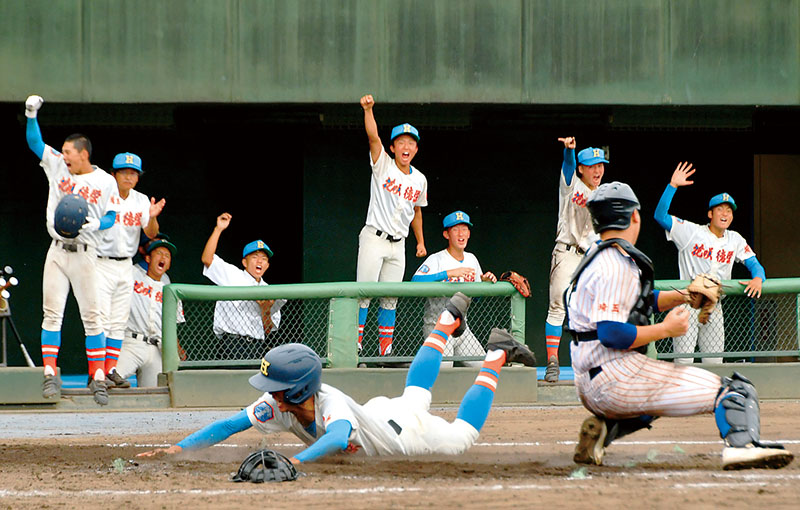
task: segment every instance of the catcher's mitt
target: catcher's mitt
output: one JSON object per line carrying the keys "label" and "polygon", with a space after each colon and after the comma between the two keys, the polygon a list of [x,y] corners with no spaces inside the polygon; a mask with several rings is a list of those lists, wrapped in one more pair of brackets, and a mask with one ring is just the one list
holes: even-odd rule
{"label": "catcher's mitt", "polygon": [[275,451],[267,449],[263,449],[249,455],[242,463],[237,473],[231,480],[235,482],[240,482],[249,481],[255,483],[293,481],[300,475],[290,460],[283,455]]}
{"label": "catcher's mitt", "polygon": [[507,281],[513,284],[516,289],[524,297],[530,297],[531,293],[530,285],[528,281],[525,277],[514,271],[506,271],[500,276],[499,281]]}
{"label": "catcher's mitt", "polygon": [[698,316],[698,321],[702,324],[706,324],[718,301],[722,290],[722,286],[720,280],[708,274],[698,274],[686,289],[689,293],[688,300],[688,304],[693,308],[701,310]]}

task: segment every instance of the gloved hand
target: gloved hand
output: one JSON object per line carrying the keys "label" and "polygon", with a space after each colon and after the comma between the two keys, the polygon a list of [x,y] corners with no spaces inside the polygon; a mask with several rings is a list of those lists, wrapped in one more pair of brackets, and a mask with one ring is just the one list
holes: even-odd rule
{"label": "gloved hand", "polygon": [[26,109],[25,113],[26,117],[31,118],[36,118],[38,110],[40,109],[43,103],[43,97],[36,95],[32,95],[27,98],[25,105]]}

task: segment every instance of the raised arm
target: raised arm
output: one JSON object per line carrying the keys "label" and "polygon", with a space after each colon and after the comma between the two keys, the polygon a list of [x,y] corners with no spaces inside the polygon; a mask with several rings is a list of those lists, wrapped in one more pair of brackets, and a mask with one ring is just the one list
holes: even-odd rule
{"label": "raised arm", "polygon": [[232,218],[232,215],[226,212],[218,216],[216,225],[209,238],[204,248],[201,259],[205,267],[210,267],[213,261],[213,258],[216,252],[220,235],[229,225]]}
{"label": "raised arm", "polygon": [[671,231],[672,225],[672,218],[668,211],[675,193],[678,187],[691,185],[694,182],[687,179],[696,171],[692,168],[692,164],[687,162],[680,162],[673,173],[670,183],[666,188],[661,197],[657,205],[654,215],[655,220],[667,231]]}
{"label": "raised arm", "polygon": [[382,143],[379,136],[377,124],[374,117],[373,108],[375,103],[372,95],[366,95],[361,98],[360,103],[364,111],[364,117],[365,127],[369,141],[370,152],[372,162],[375,163],[380,156],[383,149]]}
{"label": "raised arm", "polygon": [[156,237],[159,232],[160,228],[157,218],[165,206],[165,199],[162,198],[160,201],[156,202],[154,197],[151,197],[150,201],[149,216],[149,220],[147,225],[142,228],[146,236],[152,239]]}
{"label": "raised arm", "polygon": [[576,167],[575,151],[576,145],[576,139],[573,137],[558,138],[558,140],[564,144],[564,157],[562,165],[562,172],[564,176],[566,184],[570,186]]}
{"label": "raised arm", "polygon": [[27,99],[25,104],[26,108],[25,114],[27,118],[26,133],[26,139],[29,147],[40,160],[42,159],[45,147],[41,134],[37,119],[37,114],[43,103],[43,99],[39,96],[35,95],[31,95]]}

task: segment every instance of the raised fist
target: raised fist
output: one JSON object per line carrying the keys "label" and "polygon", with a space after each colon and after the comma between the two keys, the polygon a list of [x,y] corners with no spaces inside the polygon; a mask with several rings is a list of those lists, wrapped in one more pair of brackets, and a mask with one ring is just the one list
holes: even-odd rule
{"label": "raised fist", "polygon": [[38,110],[40,109],[43,103],[43,97],[36,95],[32,95],[27,98],[25,105],[26,109],[25,113],[26,117],[31,118],[36,118]]}

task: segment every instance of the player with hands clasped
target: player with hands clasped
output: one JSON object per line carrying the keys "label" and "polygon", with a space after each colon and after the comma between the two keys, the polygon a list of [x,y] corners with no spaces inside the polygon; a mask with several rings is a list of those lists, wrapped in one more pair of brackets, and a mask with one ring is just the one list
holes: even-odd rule
{"label": "player with hands clasped", "polygon": [[[58,395],[61,383],[56,372],[58,354],[61,344],[61,329],[66,301],[71,287],[78,305],[86,336],[85,342],[90,380],[89,386],[95,400],[100,406],[109,403],[104,369],[106,342],[97,290],[97,250],[104,230],[113,226],[116,217],[115,204],[118,200],[117,184],[113,177],[90,162],[92,147],[88,138],[80,134],[67,136],[60,153],[43,142],[37,119],[43,100],[40,96],[32,95],[26,99],[26,138],[29,147],[39,159],[48,181],[49,189],[46,213],[46,225],[52,241],[46,257],[43,274],[43,316],[41,340],[44,369],[43,396],[50,399]],[[62,222],[70,223],[85,216],[85,221],[79,230],[67,232],[60,227]],[[58,208],[62,202],[74,204],[64,213]]]}
{"label": "player with hands clasped", "polygon": [[[266,350],[264,343],[267,334],[278,329],[281,317],[280,309],[287,300],[259,300],[257,301],[218,301],[215,306],[213,330],[220,341],[217,359],[259,359]],[[264,286],[268,285],[263,279],[273,253],[267,244],[261,240],[256,240],[245,245],[242,255],[242,269],[228,263],[216,254],[220,235],[230,224],[232,217],[230,213],[224,213],[217,217],[216,225],[205,246],[201,258],[204,265],[203,274],[218,286]]]}
{"label": "player with hands clasped", "polygon": [[[678,306],[686,301],[683,291],[653,291],[654,272],[651,260],[635,247],[641,226],[640,205],[633,191],[626,183],[613,182],[599,186],[587,204],[596,231],[602,240],[593,245],[577,269],[565,294],[568,325],[572,335],[571,356],[579,398],[592,415],[583,422],[574,455],[574,462],[601,465],[606,447],[614,440],[643,428],[650,428],[652,420],[660,416],[688,416],[713,412],[724,444],[722,464],[726,470],[753,467],[784,467],[794,456],[778,445],[768,445],[760,441],[760,420],[758,395],[750,381],[737,373],[724,378],[700,368],[651,359],[638,351],[652,341],[684,334],[689,326],[689,311]],[[649,324],[652,312],[670,310],[661,323]]]}
{"label": "player with hands clasped", "polygon": [[[456,211],[443,218],[443,236],[448,242],[447,248],[429,256],[417,270],[412,278],[412,282],[473,282],[480,281],[496,283],[498,278],[491,272],[483,272],[476,256],[466,251],[471,232],[472,223],[468,214],[462,211]],[[477,337],[467,328],[459,338],[450,338],[445,347],[444,356],[482,356],[486,353]],[[427,298],[423,318],[423,336],[427,337],[433,329],[440,313],[449,298]],[[468,366],[481,366],[481,361],[464,362]],[[453,362],[443,362],[445,366],[452,366]]]}
{"label": "player with hands clasped", "polygon": [[585,206],[587,200],[600,183],[604,174],[606,160],[604,150],[597,148],[588,148],[578,152],[577,171],[575,157],[576,139],[571,137],[557,139],[564,144],[564,156],[559,181],[559,204],[556,243],[551,256],[549,295],[549,305],[545,325],[546,349],[548,362],[545,373],[545,382],[558,382],[560,372],[558,354],[565,314],[564,310],[563,295],[572,274],[592,242],[596,237],[592,229],[590,216]]}
{"label": "player with hands clasped", "polygon": [[114,157],[111,174],[117,182],[119,196],[114,198],[114,208],[117,214],[114,226],[104,231],[97,250],[98,295],[106,337],[106,346],[105,369],[108,385],[123,388],[130,387],[130,383],[117,372],[116,368],[125,335],[125,331],[131,309],[133,278],[132,257],[136,254],[142,232],[151,239],[157,236],[159,229],[157,218],[165,206],[165,199],[156,202],[155,198],[150,198],[134,189],[138,183],[142,172],[142,161],[138,155],[126,152],[118,154]]}
{"label": "player with hands clasped", "polygon": [[[402,282],[405,269],[405,240],[411,227],[417,240],[416,257],[423,257],[427,254],[423,234],[421,208],[427,206],[427,181],[424,175],[410,163],[418,152],[419,131],[408,123],[396,126],[392,129],[390,149],[395,157],[390,159],[382,144],[373,112],[375,101],[371,95],[364,95],[360,101],[364,114],[365,127],[368,136],[372,174],[370,185],[370,199],[366,223],[359,235],[359,247],[357,265],[357,282],[381,281],[386,282]],[[380,355],[391,355],[396,313],[397,298],[383,297],[380,301],[378,320]],[[360,352],[370,300],[366,298],[359,302],[359,326],[358,347]]]}
{"label": "player with hands clasped", "polygon": [[505,330],[494,329],[490,336],[483,365],[474,383],[466,392],[455,419],[451,422],[429,413],[432,388],[438,375],[445,345],[450,336],[458,337],[466,327],[466,312],[471,299],[458,292],[448,302],[435,327],[418,351],[409,370],[403,395],[395,398],[376,397],[361,405],[339,390],[321,382],[322,372],[320,359],[314,351],[301,344],[285,344],[271,350],[264,356],[260,372],[250,378],[250,384],[266,393],[245,409],[227,419],[210,424],[171,447],[142,453],[138,456],[151,456],[161,452],[170,454],[210,446],[253,426],[263,433],[289,431],[309,446],[290,459],[295,464],[314,461],[325,455],[342,451],[351,452],[361,449],[369,456],[386,455],[454,454],[463,453],[475,442],[490,410],[501,369],[506,362],[517,362],[533,367],[535,361],[529,349],[517,341]]}
{"label": "player with hands clasped", "polygon": [[[701,225],[672,216],[668,213],[671,202],[677,188],[694,184],[689,178],[697,171],[687,161],[678,164],[655,210],[655,220],[665,229],[667,239],[675,244],[679,252],[679,274],[681,280],[692,280],[700,274],[706,274],[717,280],[730,280],[734,262],[742,262],[751,274],[752,280],[739,282],[745,286],[745,295],[756,299],[761,296],[762,283],[765,279],[765,270],[748,244],[740,234],[729,229],[733,219],[733,214],[737,207],[733,197],[726,193],[715,195],[709,201],[707,215],[710,223]],[[722,352],[724,348],[724,320],[721,307],[716,306],[707,318],[701,310],[693,309],[686,305],[690,314],[689,329],[686,334],[673,338],[674,353],[694,353],[696,344],[701,352]],[[701,360],[706,363],[722,363],[722,357],[705,357]],[[692,364],[693,357],[675,358],[675,363]]]}
{"label": "player with hands clasped", "polygon": [[[131,307],[117,367],[118,376],[122,381],[136,373],[138,387],[153,387],[157,385],[157,376],[162,370],[162,315],[163,287],[170,282],[166,274],[170,268],[172,260],[178,251],[175,245],[164,239],[155,239],[146,245],[146,254],[144,259],[147,264],[146,270],[138,264],[134,265],[132,270],[133,282],[130,303]],[[179,301],[177,323],[185,322],[182,307]]]}

